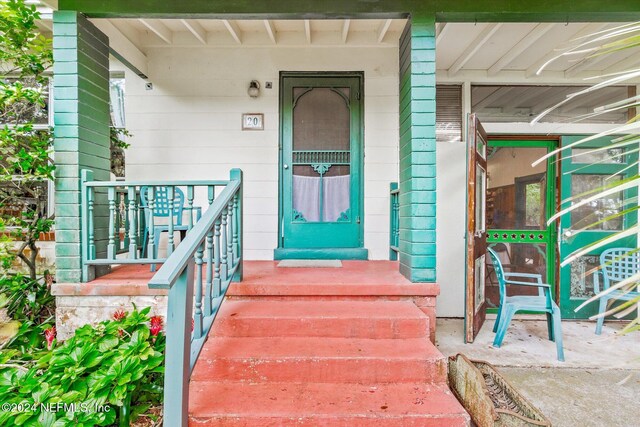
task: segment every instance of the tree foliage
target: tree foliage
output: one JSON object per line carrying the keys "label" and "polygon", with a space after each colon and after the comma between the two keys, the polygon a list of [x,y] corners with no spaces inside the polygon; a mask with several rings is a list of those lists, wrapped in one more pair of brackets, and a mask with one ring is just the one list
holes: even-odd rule
{"label": "tree foliage", "polygon": [[53,223],[46,213],[47,181],[53,177],[54,165],[50,158],[52,143],[51,132],[47,125],[47,103],[49,80],[45,74],[53,62],[51,40],[40,34],[36,26],[39,15],[34,5],[27,5],[21,0],[0,1],[0,111],[0,225],[10,227],[16,240],[22,242],[14,254],[28,267],[30,279],[36,279],[36,258],[38,254],[37,240],[41,233],[49,231]]}

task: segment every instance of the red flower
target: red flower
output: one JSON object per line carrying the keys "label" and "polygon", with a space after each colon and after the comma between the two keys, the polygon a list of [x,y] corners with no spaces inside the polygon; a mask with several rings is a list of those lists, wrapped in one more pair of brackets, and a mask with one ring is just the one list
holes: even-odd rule
{"label": "red flower", "polygon": [[44,335],[47,342],[47,349],[50,350],[52,349],[54,339],[56,338],[56,330],[55,326],[50,327],[52,328],[48,328],[44,330]]}
{"label": "red flower", "polygon": [[156,337],[161,330],[162,330],[163,326],[163,320],[161,316],[152,316],[150,319],[150,332],[152,336]]}
{"label": "red flower", "polygon": [[125,318],[127,314],[124,310],[120,309],[121,310],[117,310],[112,316],[115,321],[119,321]]}

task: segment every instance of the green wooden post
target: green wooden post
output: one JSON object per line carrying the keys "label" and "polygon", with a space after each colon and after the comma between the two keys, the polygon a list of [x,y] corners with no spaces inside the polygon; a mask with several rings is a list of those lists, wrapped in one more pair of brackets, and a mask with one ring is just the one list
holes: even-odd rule
{"label": "green wooden post", "polygon": [[235,206],[236,211],[234,217],[237,233],[231,238],[237,239],[236,248],[237,246],[237,254],[239,258],[238,265],[233,277],[233,281],[239,282],[242,281],[243,273],[243,254],[242,256],[243,248],[243,173],[241,169],[232,169],[230,172],[230,180],[240,180],[240,186],[238,190]]}
{"label": "green wooden post", "polygon": [[436,160],[435,117],[436,105],[435,94],[436,90],[435,61],[435,16],[415,16],[407,25],[400,40],[400,179],[399,214],[400,218],[399,255],[401,273],[414,282],[432,282],[436,280],[436,203]]}
{"label": "green wooden post", "polygon": [[[81,169],[92,169],[95,180],[109,180],[110,167],[109,124],[109,55],[108,38],[82,15],[74,11],[55,11],[54,16],[53,42],[54,58],[54,89],[53,94],[55,101],[54,124],[54,157],[56,165],[55,195],[56,227],[56,258],[58,282],[76,282],[92,280],[94,276],[102,273],[106,267],[94,271],[83,266],[81,248],[86,241],[81,241]],[[98,257],[107,257],[108,205],[105,191],[96,191],[94,201],[95,243]]]}
{"label": "green wooden post", "polygon": [[194,288],[194,262],[192,258],[177,280],[169,290],[166,323],[166,353],[165,364],[166,368],[164,386],[164,425],[171,426],[188,426],[188,402],[189,398],[191,322],[192,316]]}

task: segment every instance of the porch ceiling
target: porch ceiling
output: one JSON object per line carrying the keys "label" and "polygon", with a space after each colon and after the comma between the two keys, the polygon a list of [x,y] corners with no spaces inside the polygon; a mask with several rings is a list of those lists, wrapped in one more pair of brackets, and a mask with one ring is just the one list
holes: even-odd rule
{"label": "porch ceiling", "polygon": [[[623,24],[613,23],[439,23],[436,28],[437,40],[437,68],[439,81],[477,80],[513,83],[526,81],[548,83],[550,78],[557,81],[578,82],[584,77],[619,71],[640,65],[640,58],[629,50],[590,59],[587,53],[554,61],[538,77],[537,70],[561,48],[574,39]],[[382,46],[396,45],[406,22],[402,19],[324,20],[232,20],[210,19],[93,19],[92,21],[120,46],[111,46],[125,58],[133,57],[139,63],[151,48],[197,46],[201,47],[214,46]],[[52,9],[56,7],[56,0],[30,0],[39,5],[43,18],[39,24],[43,31],[51,32]]]}

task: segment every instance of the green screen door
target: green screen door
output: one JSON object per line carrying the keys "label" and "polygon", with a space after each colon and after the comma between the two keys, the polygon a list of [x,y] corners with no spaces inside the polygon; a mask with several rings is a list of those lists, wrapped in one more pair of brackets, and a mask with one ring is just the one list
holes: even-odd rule
{"label": "green screen door", "polygon": [[[611,137],[606,137],[583,144],[571,149],[571,153],[563,152],[561,189],[562,209],[570,205],[569,198],[579,196],[589,191],[611,183],[625,179],[637,173],[638,150],[621,147],[593,153],[593,148],[611,145]],[[628,189],[597,200],[561,217],[559,237],[561,260],[587,245],[605,238],[636,223],[638,214],[632,207],[637,204],[637,189]],[[597,300],[575,313],[575,309],[588,298],[594,295],[594,276],[600,263],[599,256],[601,252],[611,247],[636,247],[637,238],[633,236],[618,241],[579,258],[561,269],[560,304],[563,318],[586,318],[599,312]],[[561,142],[565,146],[584,138],[584,136],[563,136]]]}
{"label": "green screen door", "polygon": [[281,113],[282,149],[280,166],[281,186],[281,239],[275,258],[308,258],[359,259],[366,258],[367,254],[363,247],[362,218],[362,77],[358,75],[317,75],[283,74],[281,81]]}

